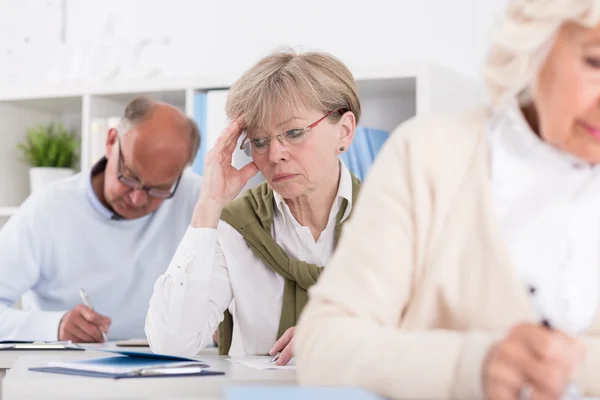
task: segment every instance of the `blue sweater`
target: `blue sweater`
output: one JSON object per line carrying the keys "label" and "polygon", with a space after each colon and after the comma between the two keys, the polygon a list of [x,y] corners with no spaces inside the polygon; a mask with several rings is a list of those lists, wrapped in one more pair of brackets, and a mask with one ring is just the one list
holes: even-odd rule
{"label": "blue sweater", "polygon": [[[60,320],[66,312],[81,303],[78,290],[83,287],[88,293],[96,311],[111,318],[112,322],[108,335],[108,340],[145,337],[144,322],[154,282],[166,269],[189,224],[200,190],[201,178],[188,170],[184,174],[174,197],[164,202],[157,211],[140,219],[130,220],[111,220],[101,213],[86,196],[86,187],[89,183],[89,171],[42,187],[30,196],[0,231],[0,340],[57,340]],[[22,297],[23,310],[17,310],[11,306]]]}

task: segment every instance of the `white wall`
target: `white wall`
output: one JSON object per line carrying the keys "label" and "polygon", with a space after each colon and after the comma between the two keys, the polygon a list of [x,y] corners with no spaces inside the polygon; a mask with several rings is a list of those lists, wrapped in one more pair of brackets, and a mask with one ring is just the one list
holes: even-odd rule
{"label": "white wall", "polygon": [[195,74],[238,74],[264,54],[282,45],[329,51],[354,68],[382,65],[397,65],[407,62],[433,61],[468,76],[477,78],[485,41],[493,16],[507,0],[307,0],[300,2],[279,0],[43,0],[0,0],[0,86],[46,82],[113,79],[127,77],[168,76]]}

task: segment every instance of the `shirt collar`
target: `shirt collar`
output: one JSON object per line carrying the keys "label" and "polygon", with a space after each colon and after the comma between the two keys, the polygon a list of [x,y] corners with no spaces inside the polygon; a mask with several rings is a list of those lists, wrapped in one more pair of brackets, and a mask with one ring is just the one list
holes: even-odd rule
{"label": "shirt collar", "polygon": [[519,103],[515,100],[510,102],[502,108],[495,110],[490,127],[491,139],[495,148],[499,145],[521,161],[527,163],[532,163],[546,169],[570,170],[588,168],[593,166],[568,152],[558,148],[542,139],[531,128],[524,116]]}
{"label": "shirt collar", "polygon": [[[339,160],[340,166],[340,179],[336,199],[336,203],[331,207],[337,211],[335,213],[330,213],[330,219],[337,217],[337,212],[341,206],[343,199],[347,199],[348,203],[341,221],[345,221],[351,212],[353,204],[352,199],[352,180],[350,172],[341,159]],[[298,223],[291,213],[289,207],[282,196],[278,193],[274,191],[274,200],[276,207],[276,215],[279,214],[282,218],[284,227],[285,227],[288,219],[294,224],[299,225]]]}
{"label": "shirt collar", "polygon": [[95,210],[104,218],[108,220],[122,220],[122,217],[106,207],[102,204],[94,190],[92,183],[92,178],[100,173],[104,172],[106,168],[107,162],[106,156],[104,157],[96,163],[92,168],[88,179],[86,179],[85,191],[87,199]]}

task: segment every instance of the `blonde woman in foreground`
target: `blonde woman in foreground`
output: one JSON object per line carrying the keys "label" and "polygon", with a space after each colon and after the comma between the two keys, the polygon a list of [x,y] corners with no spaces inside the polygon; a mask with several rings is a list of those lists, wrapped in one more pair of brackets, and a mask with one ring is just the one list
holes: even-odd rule
{"label": "blonde woman in foreground", "polygon": [[297,329],[296,344],[299,378],[303,384],[359,385],[388,397],[408,399],[517,399],[524,394],[533,399],[559,399],[573,382],[581,394],[600,396],[600,319],[597,313],[600,251],[600,0],[513,0],[494,35],[484,71],[494,106],[457,114],[420,118],[404,124],[389,138],[363,188],[359,204],[325,273],[309,293],[310,298]]}

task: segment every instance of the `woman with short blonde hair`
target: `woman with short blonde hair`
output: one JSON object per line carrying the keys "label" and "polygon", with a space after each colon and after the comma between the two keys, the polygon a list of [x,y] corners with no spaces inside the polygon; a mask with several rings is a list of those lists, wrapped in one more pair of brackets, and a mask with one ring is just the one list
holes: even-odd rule
{"label": "woman with short blonde hair", "polygon": [[557,399],[576,388],[581,394],[600,396],[600,337],[600,318],[597,310],[600,274],[600,34],[600,0],[512,0],[494,36],[484,71],[493,105],[458,114],[432,116],[407,122],[390,137],[375,163],[361,193],[361,201],[327,270],[310,292],[311,298],[298,325],[296,347],[300,381],[307,384],[360,385],[390,398],[469,399]]}
{"label": "woman with short blonde hair", "polygon": [[[286,365],[293,355],[294,326],[308,298],[307,289],[318,280],[323,265],[327,264],[343,225],[350,215],[361,184],[338,158],[350,146],[360,114],[360,104],[354,78],[342,62],[328,54],[315,52],[299,54],[288,49],[265,57],[243,75],[230,89],[226,109],[231,122],[207,156],[202,190],[190,226],[165,274],[157,280],[147,317],[146,330],[151,347],[155,352],[193,356],[211,341],[212,335],[220,322],[219,353],[231,355],[280,354],[277,364]],[[232,155],[242,134],[241,148],[254,160],[239,171],[232,166]],[[236,198],[251,177],[260,171],[267,181]]]}

